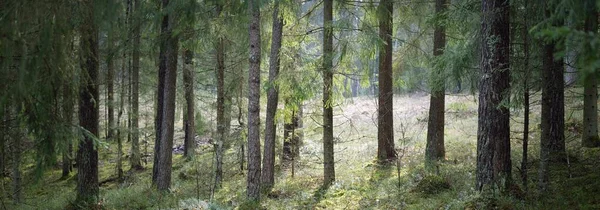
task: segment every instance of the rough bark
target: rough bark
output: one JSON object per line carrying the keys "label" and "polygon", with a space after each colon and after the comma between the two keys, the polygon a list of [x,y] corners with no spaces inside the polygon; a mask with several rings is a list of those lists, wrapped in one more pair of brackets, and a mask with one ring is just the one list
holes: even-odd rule
{"label": "rough bark", "polygon": [[323,24],[324,28],[323,37],[323,69],[322,73],[323,79],[323,131],[324,175],[324,181],[323,185],[326,186],[330,185],[335,179],[334,154],[333,122],[332,92],[333,80],[333,28],[332,24],[333,8],[333,4],[332,0],[324,0],[324,9]]}
{"label": "rough bark", "polygon": [[[216,68],[217,78],[217,140],[215,146],[215,156],[216,160],[215,175],[215,187],[220,188],[221,186],[223,171],[222,167],[223,163],[222,157],[223,151],[223,144],[225,141],[228,133],[226,124],[225,109],[225,61],[224,40],[222,37],[218,37],[216,45],[216,52],[217,64]],[[220,16],[222,11],[222,5],[217,4],[217,16]]]}
{"label": "rough bark", "polygon": [[248,5],[248,11],[250,15],[249,40],[249,50],[250,54],[249,63],[250,63],[248,81],[249,86],[248,119],[248,158],[247,191],[247,199],[256,201],[260,200],[260,188],[261,166],[260,141],[260,64],[261,60],[260,17],[260,13],[259,2],[256,0],[249,0]]}
{"label": "rough bark", "polygon": [[378,6],[379,28],[379,38],[383,41],[379,48],[379,79],[378,114],[378,139],[377,160],[382,163],[386,163],[394,160],[396,156],[394,141],[393,118],[393,82],[392,59],[392,50],[393,44],[392,42],[393,4],[392,0],[382,0]]}
{"label": "rough bark", "polygon": [[79,123],[82,128],[86,130],[83,140],[79,141],[77,156],[77,166],[78,170],[77,181],[77,194],[75,203],[83,207],[90,207],[97,204],[99,191],[98,180],[98,152],[95,147],[93,138],[97,138],[99,133],[99,109],[98,104],[99,100],[98,83],[98,30],[94,20],[94,2],[90,0],[82,2],[85,8],[83,22],[81,29],[81,50],[83,63],[82,66],[83,75],[80,89],[79,102]]}
{"label": "rough bark", "polygon": [[193,61],[193,52],[187,48],[184,53],[184,62],[183,77],[185,90],[186,108],[186,116],[184,124],[185,124],[184,151],[184,157],[190,158],[194,155],[195,147],[195,119],[194,86]]}
{"label": "rough bark", "polygon": [[131,105],[131,132],[131,150],[130,159],[131,169],[139,170],[143,168],[141,162],[140,144],[139,141],[139,85],[140,63],[140,41],[141,37],[140,29],[141,21],[139,21],[139,16],[141,8],[141,2],[138,0],[133,0],[134,4],[134,10],[135,14],[133,20],[133,41],[132,64],[132,68]]}
{"label": "rough bark", "polygon": [[[508,187],[511,175],[510,142],[509,111],[508,107],[502,104],[509,97],[509,83],[510,79],[509,68],[509,48],[510,44],[509,35],[510,24],[509,19],[509,3],[505,0],[482,0],[481,49],[479,92],[478,125],[476,182],[476,189],[480,191],[497,186],[501,188]],[[502,183],[507,184],[502,187]]]}
{"label": "rough bark", "polygon": [[274,184],[275,151],[276,131],[276,126],[275,117],[277,110],[279,97],[278,88],[276,84],[276,80],[279,73],[280,65],[280,57],[279,55],[282,42],[283,18],[279,13],[279,3],[277,0],[274,7],[273,16],[272,40],[271,45],[269,73],[269,83],[267,95],[267,105],[265,130],[264,153],[262,169],[261,185],[265,189],[270,189]]}
{"label": "rough bark", "polygon": [[[597,104],[598,100],[597,77],[596,70],[592,70],[590,74],[584,76],[584,103],[583,124],[582,147],[600,147],[600,139],[598,135],[598,117]],[[596,11],[595,0],[587,0],[586,2],[588,13],[585,22],[585,31],[589,33],[597,33],[598,29],[598,12]]]}
{"label": "rough bark", "polygon": [[[427,136],[427,140],[425,156],[427,162],[431,162],[445,159],[444,132],[445,116],[445,69],[436,66],[431,74],[431,94],[429,110],[429,114]],[[440,22],[436,24],[434,31],[434,39],[433,41],[434,47],[433,56],[440,56],[443,54],[446,43],[445,27]],[[436,0],[436,5],[435,7],[436,15],[440,16],[447,8],[447,0]]]}
{"label": "rough bark", "polygon": [[[178,43],[178,38],[173,36],[172,32],[174,23],[170,13],[163,15],[161,26],[161,44],[159,58],[159,72],[158,105],[156,121],[156,136],[155,151],[152,182],[155,187],[161,191],[165,191],[169,189],[171,181],[172,152],[174,129],[174,123],[176,80],[177,65]],[[162,8],[164,12],[169,5],[169,0],[162,0]]]}

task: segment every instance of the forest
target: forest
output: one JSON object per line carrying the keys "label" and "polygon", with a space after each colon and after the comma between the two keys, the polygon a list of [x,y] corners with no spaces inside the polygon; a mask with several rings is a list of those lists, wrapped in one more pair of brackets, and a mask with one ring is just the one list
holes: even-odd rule
{"label": "forest", "polygon": [[414,209],[600,209],[600,140],[598,132],[598,79],[600,72],[599,0],[1,0],[0,9],[0,209]]}

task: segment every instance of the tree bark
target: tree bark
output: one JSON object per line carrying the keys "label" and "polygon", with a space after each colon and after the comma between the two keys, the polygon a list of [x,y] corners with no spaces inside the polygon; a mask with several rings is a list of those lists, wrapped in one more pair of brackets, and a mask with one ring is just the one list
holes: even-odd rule
{"label": "tree bark", "polygon": [[260,11],[259,2],[256,0],[249,0],[248,4],[248,8],[250,16],[249,39],[250,64],[248,80],[249,87],[248,118],[248,164],[247,187],[247,196],[249,200],[259,201],[260,199],[261,156],[260,151],[260,64],[261,60],[260,15]]}
{"label": "tree bark", "polygon": [[131,169],[138,170],[143,169],[141,162],[141,158],[139,138],[139,89],[140,55],[140,46],[141,32],[140,34],[141,21],[139,21],[140,17],[141,7],[141,2],[138,0],[133,0],[134,4],[133,27],[133,41],[132,64],[132,68],[131,105],[131,136],[131,145],[132,143],[130,158]]}
{"label": "tree bark", "polygon": [[276,126],[275,117],[277,110],[279,97],[278,92],[278,88],[276,84],[276,80],[279,73],[280,65],[280,57],[279,55],[282,41],[283,18],[279,13],[279,3],[277,0],[274,7],[273,16],[272,40],[271,45],[269,73],[269,85],[267,95],[267,101],[266,120],[265,131],[264,152],[261,182],[263,189],[269,190],[274,184],[275,149],[276,133]]}
{"label": "tree bark", "polygon": [[[583,76],[584,80],[584,102],[583,125],[584,131],[582,137],[582,146],[591,148],[594,147],[600,147],[600,139],[598,135],[598,117],[597,104],[598,100],[597,79],[596,69],[594,69],[590,74]],[[585,4],[588,12],[585,22],[585,32],[596,34],[598,30],[598,13],[595,6],[596,0],[587,0]]]}
{"label": "tree bark", "polygon": [[529,134],[530,96],[530,89],[529,84],[530,72],[529,61],[530,57],[529,50],[529,31],[528,18],[529,12],[528,0],[525,0],[524,3],[525,12],[524,13],[524,26],[523,33],[524,63],[523,94],[524,119],[523,128],[523,139],[521,169],[521,176],[525,192],[529,191],[528,190],[528,177],[527,173],[528,167],[528,152]]}
{"label": "tree bark", "polygon": [[99,133],[99,109],[98,104],[99,100],[98,83],[98,27],[95,23],[94,18],[94,2],[90,0],[82,2],[85,10],[84,13],[83,23],[81,27],[81,50],[83,63],[82,65],[83,75],[80,89],[79,116],[79,123],[82,128],[86,130],[83,141],[79,141],[77,156],[78,171],[77,180],[77,194],[75,203],[83,207],[90,207],[97,205],[99,189],[98,182],[98,152],[94,145],[94,138],[97,138]]}
{"label": "tree bark", "polygon": [[392,52],[393,44],[392,40],[393,12],[393,2],[390,0],[382,0],[378,6],[379,28],[379,36],[383,42],[379,47],[379,78],[378,115],[378,141],[377,160],[382,163],[392,162],[396,157],[394,140],[393,117],[393,82],[392,59]]}
{"label": "tree bark", "polygon": [[107,93],[107,108],[108,130],[106,138],[107,141],[112,141],[114,137],[115,133],[115,120],[114,107],[115,103],[114,98],[114,73],[115,75],[113,49],[114,51],[113,38],[114,36],[112,32],[108,32],[107,45],[106,65],[107,69],[106,79]]}
{"label": "tree bark", "polygon": [[[220,188],[221,186],[223,171],[222,167],[223,163],[222,155],[223,153],[223,144],[228,134],[228,130],[226,125],[225,108],[225,61],[224,40],[222,37],[218,37],[216,45],[217,71],[217,134],[217,140],[215,146],[215,156],[216,160],[215,175],[215,188]],[[217,17],[221,15],[222,9],[222,5],[217,3]]]}
{"label": "tree bark", "polygon": [[186,107],[186,111],[185,130],[184,153],[184,157],[190,158],[194,155],[195,147],[195,119],[194,86],[193,61],[193,52],[187,48],[184,53],[184,64],[183,76],[185,91]]}
{"label": "tree bark", "polygon": [[[173,35],[172,31],[174,27],[174,22],[171,12],[163,15],[161,26],[161,43],[159,59],[159,77],[157,121],[155,151],[152,183],[159,191],[165,191],[169,189],[171,182],[172,152],[174,129],[174,123],[176,80],[177,65],[178,43],[178,38]],[[169,5],[169,0],[162,0],[162,8],[164,12]]]}
{"label": "tree bark", "polygon": [[[431,95],[429,113],[427,136],[427,140],[425,156],[428,163],[440,160],[444,160],[445,156],[444,136],[445,118],[445,70],[438,66],[433,68],[431,75]],[[434,38],[433,42],[434,46],[434,56],[439,56],[443,55],[446,42],[445,28],[438,17],[438,22],[435,27],[434,32]],[[435,8],[437,16],[441,16],[447,8],[447,0],[436,0],[436,4]]]}
{"label": "tree bark", "polygon": [[[22,151],[21,144],[25,137],[25,134],[21,127],[21,123],[19,119],[14,120],[10,127],[14,130],[8,135],[12,136],[9,146],[9,150],[11,158],[11,182],[12,198],[14,203],[18,204],[22,202],[22,189],[21,164]],[[20,111],[17,105],[14,110],[10,115],[16,116]]]}
{"label": "tree bark", "polygon": [[[542,70],[542,99],[541,128],[542,132],[540,141],[541,145],[540,152],[540,160],[539,189],[541,193],[545,192],[549,185],[549,180],[550,166],[563,161],[566,154],[564,131],[564,89],[563,58],[555,58],[556,47],[557,43],[555,41],[545,42],[543,47]],[[546,12],[547,17],[550,17],[550,13],[553,9],[547,7]],[[553,25],[563,25],[558,21],[554,21]]]}
{"label": "tree bark", "polygon": [[322,74],[323,78],[323,139],[324,165],[324,181],[323,185],[326,186],[330,185],[335,179],[334,154],[333,122],[332,94],[333,78],[333,28],[332,23],[333,4],[332,0],[324,0],[324,10],[323,23],[324,27],[323,40],[323,70]]}
{"label": "tree bark", "polygon": [[[480,65],[481,71],[480,75],[479,88],[478,129],[477,152],[476,189],[480,191],[491,188],[496,185],[502,188],[509,187],[511,175],[510,144],[509,109],[504,104],[509,98],[509,83],[510,79],[509,66],[510,43],[509,32],[510,27],[509,16],[509,3],[505,0],[482,0],[482,21],[481,28],[482,40],[481,44],[482,48]],[[506,185],[501,186],[502,182]]]}

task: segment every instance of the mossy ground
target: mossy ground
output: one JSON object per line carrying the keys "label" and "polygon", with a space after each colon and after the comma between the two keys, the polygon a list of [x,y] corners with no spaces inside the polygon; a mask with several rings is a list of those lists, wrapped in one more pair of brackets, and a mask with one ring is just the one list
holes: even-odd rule
{"label": "mossy ground", "polygon": [[[224,182],[222,188],[212,193],[214,156],[210,145],[202,146],[194,160],[186,160],[179,154],[174,155],[172,188],[169,193],[156,192],[151,185],[151,165],[145,165],[146,170],[124,173],[129,177],[122,182],[108,182],[101,186],[100,198],[103,209],[338,209],[600,209],[600,149],[582,149],[580,138],[575,130],[567,130],[566,134],[569,151],[569,167],[558,168],[552,173],[550,192],[541,197],[537,192],[537,171],[539,152],[539,105],[533,105],[531,114],[530,159],[528,166],[529,185],[524,187],[519,176],[521,153],[522,114],[515,109],[512,119],[513,138],[512,143],[513,176],[517,193],[506,194],[498,192],[482,194],[474,190],[476,153],[477,107],[474,96],[448,96],[446,122],[446,161],[441,162],[435,170],[425,170],[424,159],[428,96],[404,96],[395,98],[394,107],[395,146],[400,149],[400,170],[393,164],[386,166],[377,165],[373,160],[376,152],[376,99],[365,97],[350,99],[335,108],[335,144],[336,181],[327,188],[322,187],[322,167],[318,101],[307,103],[304,121],[304,145],[301,150],[301,157],[295,166],[295,174],[292,178],[290,166],[278,164],[276,174],[276,184],[270,192],[263,195],[260,203],[248,202],[245,198],[245,172],[239,169],[238,149],[230,148],[227,152],[224,164]],[[64,209],[75,197],[76,176],[61,180],[60,168],[49,169],[38,181],[31,172],[35,166],[30,163],[24,165],[24,202],[14,206],[10,200],[10,179],[4,178],[2,182],[2,206],[6,209]],[[100,181],[114,177],[116,145],[110,142],[107,147],[100,147]],[[568,117],[568,122],[575,122],[582,115],[576,109]],[[176,145],[182,143],[180,127],[176,136]],[[574,99],[569,106],[576,107],[578,102]],[[129,169],[127,160],[123,169]],[[125,151],[129,149],[126,142]]]}

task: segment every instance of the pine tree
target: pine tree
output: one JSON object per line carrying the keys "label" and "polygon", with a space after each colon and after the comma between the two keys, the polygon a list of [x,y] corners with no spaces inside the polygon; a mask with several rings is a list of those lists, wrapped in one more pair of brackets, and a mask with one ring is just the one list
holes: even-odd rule
{"label": "pine tree", "polygon": [[259,201],[260,199],[261,156],[260,151],[260,64],[261,60],[260,17],[260,8],[258,0],[248,0],[248,12],[250,16],[249,39],[250,64],[248,78],[249,89],[248,102],[248,163],[247,186],[247,196],[249,200]]}
{"label": "pine tree", "polygon": [[393,12],[393,2],[390,0],[382,0],[378,6],[379,28],[379,36],[382,42],[379,48],[379,85],[378,130],[378,142],[377,159],[381,162],[386,162],[394,160],[396,157],[394,142],[393,119],[393,88],[392,53],[393,44],[392,40]]}
{"label": "pine tree", "polygon": [[332,0],[324,0],[323,17],[323,64],[322,68],[323,86],[323,126],[323,132],[324,176],[323,185],[328,186],[335,180],[334,151],[333,124],[332,88],[333,84],[333,24],[332,20],[333,14],[333,4]]}

